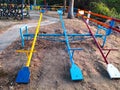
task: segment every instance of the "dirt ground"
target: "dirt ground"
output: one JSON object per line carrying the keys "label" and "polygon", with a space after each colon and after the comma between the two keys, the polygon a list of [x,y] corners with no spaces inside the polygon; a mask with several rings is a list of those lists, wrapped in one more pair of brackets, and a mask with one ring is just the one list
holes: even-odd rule
{"label": "dirt ground", "polygon": [[[65,43],[47,41],[38,38],[35,48],[36,51],[33,55],[30,68],[31,75],[30,78],[30,83],[28,84],[17,84],[15,81],[16,76],[21,67],[25,65],[27,58],[25,53],[17,53],[16,50],[23,49],[30,49],[30,48],[32,41],[25,41],[25,48],[22,48],[20,38],[18,38],[18,40],[14,42],[7,48],[2,52],[0,54],[0,90],[120,90],[120,79],[111,80],[106,70],[107,65],[105,64],[103,59],[92,38],[87,39],[84,41],[80,41],[72,43],[71,42],[71,47],[77,47],[85,49],[81,51],[75,51],[74,58],[75,62],[81,69],[84,77],[84,81],[72,81],[70,75],[70,64],[69,57],[65,48],[67,48],[66,47]],[[119,33],[113,31],[112,35],[108,36],[107,41],[105,48],[116,48],[119,50],[117,51],[111,51],[111,52],[108,57],[108,62],[112,64],[118,68],[120,71],[120,42]],[[85,33],[89,32],[85,25],[82,21],[77,19],[73,19],[69,20],[70,19],[64,19],[65,21],[65,25],[67,29],[68,33]],[[45,26],[41,26],[40,33],[44,32],[45,33],[62,33],[62,29],[59,21],[58,23]],[[34,28],[31,28],[30,31],[32,33],[34,32]],[[94,32],[95,30],[94,26],[91,26],[91,28]],[[98,39],[99,42],[102,42],[102,40]]]}

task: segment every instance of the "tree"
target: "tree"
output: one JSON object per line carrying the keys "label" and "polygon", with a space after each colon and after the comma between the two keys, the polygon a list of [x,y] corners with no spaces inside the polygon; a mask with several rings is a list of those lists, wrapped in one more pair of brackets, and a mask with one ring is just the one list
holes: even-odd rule
{"label": "tree", "polygon": [[34,0],[34,6],[36,6],[36,0]]}
{"label": "tree", "polygon": [[73,13],[74,5],[74,0],[69,0],[69,4],[68,13],[68,18],[72,19],[73,17],[74,19],[74,11]]}
{"label": "tree", "polygon": [[65,15],[66,7],[66,0],[64,0],[64,4],[63,15]]}

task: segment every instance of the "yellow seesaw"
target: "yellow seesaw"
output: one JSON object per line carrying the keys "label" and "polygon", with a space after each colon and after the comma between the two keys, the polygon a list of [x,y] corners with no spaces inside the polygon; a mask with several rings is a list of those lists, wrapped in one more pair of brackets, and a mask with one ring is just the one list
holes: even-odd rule
{"label": "yellow seesaw", "polygon": [[42,13],[40,13],[40,15],[37,27],[36,28],[35,35],[33,40],[32,45],[30,50],[17,50],[17,52],[25,52],[26,53],[28,58],[26,59],[28,59],[25,66],[23,67],[22,68],[18,73],[16,80],[17,83],[29,83],[30,79],[30,72],[29,68],[30,64],[32,58],[33,52],[36,52],[34,51],[35,45],[37,38],[40,28],[40,26],[42,18]]}

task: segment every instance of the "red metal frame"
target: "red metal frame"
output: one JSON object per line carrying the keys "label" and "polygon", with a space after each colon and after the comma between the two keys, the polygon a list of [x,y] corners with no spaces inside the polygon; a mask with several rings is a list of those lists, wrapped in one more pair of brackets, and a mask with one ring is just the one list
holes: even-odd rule
{"label": "red metal frame", "polygon": [[115,18],[113,18],[103,15],[91,12],[87,11],[85,11],[85,13],[89,13],[95,16],[96,16],[107,19],[117,21],[115,22],[120,22],[120,20]]}
{"label": "red metal frame", "polygon": [[[92,32],[85,19],[83,18],[86,16],[82,16],[82,18],[86,25],[89,31],[89,32],[91,35],[97,46],[101,54],[104,59],[105,63],[108,64],[107,57],[109,55],[110,51],[118,51],[118,49],[102,49],[94,36]],[[103,50],[108,51],[106,55],[104,55]],[[103,23],[96,20],[99,24],[101,24]],[[109,25],[106,24],[103,24],[105,27]],[[90,19],[93,20],[95,19]]]}
{"label": "red metal frame", "polygon": [[85,18],[90,20],[94,22],[107,28],[109,28],[120,33],[120,30],[116,28],[112,27],[109,25],[99,21],[91,18],[87,18],[86,16],[82,16]]}
{"label": "red metal frame", "polygon": [[46,0],[44,0],[45,8],[47,11],[47,5]]}
{"label": "red metal frame", "polygon": [[[88,19],[94,22],[103,26],[107,28],[109,28],[120,33],[120,30],[117,28],[112,27],[109,25],[94,19],[86,17],[85,15],[84,18]],[[120,19],[117,19],[113,18],[103,15],[91,12],[87,11],[84,10],[85,13],[88,13],[93,15],[96,16],[110,20],[113,20],[120,23]],[[77,16],[81,15],[79,13],[79,9],[77,15]]]}
{"label": "red metal frame", "polygon": [[108,64],[108,63],[107,59],[102,50],[96,39],[93,34],[91,30],[90,29],[90,28],[86,22],[86,21],[83,17],[82,15],[82,18],[86,25],[89,31],[89,32],[91,35],[97,46],[101,54],[104,59],[105,63]]}
{"label": "red metal frame", "polygon": [[110,51],[118,51],[118,49],[101,49],[107,51],[108,51],[105,57],[107,58],[108,54],[109,56]]}

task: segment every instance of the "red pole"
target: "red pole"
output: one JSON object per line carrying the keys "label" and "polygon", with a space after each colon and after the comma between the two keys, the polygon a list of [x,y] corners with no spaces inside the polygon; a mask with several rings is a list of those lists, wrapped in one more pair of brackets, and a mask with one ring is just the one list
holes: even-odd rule
{"label": "red pole", "polygon": [[[94,22],[103,26],[107,28],[109,28],[120,33],[120,30],[116,28],[110,26],[104,23],[91,18],[87,18],[86,16],[83,16],[83,18],[86,18]],[[113,20],[114,20],[114,19],[113,18]]]}
{"label": "red pole", "polygon": [[[95,16],[96,16],[107,19],[113,20],[117,22],[120,22],[120,19],[113,18],[103,15],[91,12],[90,13],[91,14]],[[90,11],[85,11],[85,13],[89,13],[89,12]]]}
{"label": "red pole", "polygon": [[45,8],[47,11],[47,5],[46,0],[44,0]]}
{"label": "red pole", "polygon": [[82,18],[86,25],[89,31],[89,32],[91,35],[97,46],[101,54],[104,59],[105,63],[108,64],[108,62],[105,56],[104,57],[104,53],[102,51],[101,47],[99,45],[92,32],[90,29],[90,28],[83,17],[82,15]]}

